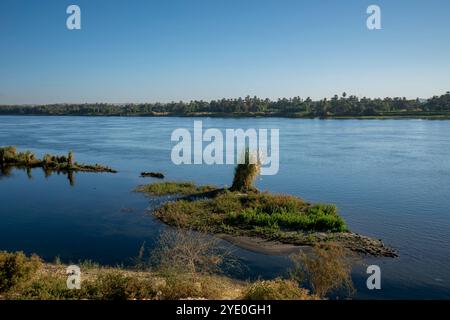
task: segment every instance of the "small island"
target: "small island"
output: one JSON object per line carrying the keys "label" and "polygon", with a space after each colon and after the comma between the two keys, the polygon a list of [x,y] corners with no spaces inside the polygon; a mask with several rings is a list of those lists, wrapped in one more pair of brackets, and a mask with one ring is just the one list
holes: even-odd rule
{"label": "small island", "polygon": [[382,257],[394,257],[398,255],[395,250],[385,245],[382,241],[354,233],[349,231],[344,220],[339,214],[336,206],[328,204],[313,204],[291,195],[281,195],[258,191],[252,184],[259,171],[258,165],[246,163],[237,165],[236,169],[233,184],[230,188],[220,188],[212,185],[198,186],[190,182],[164,182],[138,186],[137,191],[153,196],[173,195],[174,199],[155,209],[152,214],[165,223],[178,228],[200,231],[218,235],[232,242],[238,242],[241,237],[256,240],[252,245],[257,245],[258,239],[278,243],[299,246],[312,246],[325,243],[337,243],[355,253],[366,255]]}
{"label": "small island", "polygon": [[36,168],[41,168],[46,171],[69,172],[99,172],[116,173],[117,171],[106,166],[98,164],[93,165],[83,164],[74,161],[74,154],[71,150],[66,157],[65,155],[60,156],[47,154],[41,159],[37,158],[35,154],[30,151],[20,152],[17,151],[16,147],[12,146],[8,146],[4,147],[0,147],[0,167],[3,169],[12,167],[29,169]]}

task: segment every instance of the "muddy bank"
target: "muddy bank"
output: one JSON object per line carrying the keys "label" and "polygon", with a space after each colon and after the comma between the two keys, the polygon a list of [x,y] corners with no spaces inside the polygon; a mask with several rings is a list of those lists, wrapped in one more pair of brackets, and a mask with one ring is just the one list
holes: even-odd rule
{"label": "muddy bank", "polygon": [[297,252],[300,250],[304,250],[308,251],[312,245],[329,242],[335,242],[347,249],[362,256],[385,257],[398,257],[398,252],[394,249],[386,245],[380,240],[350,232],[348,233],[322,233],[304,234],[302,239],[297,232],[291,239],[287,238],[278,240],[272,239],[266,239],[254,236],[218,234],[218,237],[239,247],[254,252],[270,255],[289,255]]}

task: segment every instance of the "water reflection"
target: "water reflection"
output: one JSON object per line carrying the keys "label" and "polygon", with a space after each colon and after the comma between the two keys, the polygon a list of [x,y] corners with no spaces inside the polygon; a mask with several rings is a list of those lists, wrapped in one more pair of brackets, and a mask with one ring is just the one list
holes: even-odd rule
{"label": "water reflection", "polygon": [[[29,179],[33,179],[33,172],[33,168],[22,166],[8,166],[4,165],[0,167],[0,180],[11,177],[13,174],[13,169],[17,170],[24,171]],[[34,168],[34,169],[43,170],[45,178],[49,178],[54,173],[58,174],[58,175],[62,174],[67,177],[70,186],[75,186],[75,175],[74,171],[70,170],[55,170],[48,168],[45,167],[41,168]]]}

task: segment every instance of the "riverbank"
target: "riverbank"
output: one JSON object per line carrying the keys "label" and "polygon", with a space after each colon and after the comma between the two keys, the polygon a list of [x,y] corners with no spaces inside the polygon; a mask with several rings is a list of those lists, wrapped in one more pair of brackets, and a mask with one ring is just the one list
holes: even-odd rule
{"label": "riverbank", "polygon": [[273,100],[247,96],[242,98],[213,100],[209,101],[195,100],[187,102],[151,103],[136,103],[112,104],[106,103],[82,104],[20,105],[0,105],[0,115],[25,115],[108,116],[161,116],[208,117],[275,117],[298,118],[322,118],[345,117],[353,118],[382,117],[441,117],[450,118],[450,91],[444,94],[426,99],[409,99],[397,97],[375,98],[360,98],[354,95],[348,96],[345,92],[341,96],[335,95],[332,99],[325,98],[315,101],[309,98],[304,99],[297,97]]}
{"label": "riverbank", "polygon": [[275,118],[298,119],[334,120],[450,120],[450,113],[439,113],[421,112],[411,113],[407,112],[401,113],[389,113],[373,115],[334,115],[320,116],[298,113],[279,113],[275,112],[271,113],[263,112],[265,113],[224,113],[200,112],[180,114],[181,113],[158,112],[154,112],[142,114],[135,113],[131,114],[121,112],[109,114],[85,113],[76,114],[66,113],[57,114],[49,113],[0,113],[0,116],[25,116],[60,117],[64,116],[77,117],[104,117],[143,118],[161,118],[165,117],[172,118],[200,118],[204,117],[229,119],[258,118]]}
{"label": "riverbank", "polygon": [[22,252],[10,253],[0,251],[0,300],[127,300],[176,300],[183,299],[246,300],[305,300],[318,299],[316,295],[311,295],[308,290],[299,287],[295,281],[279,279],[267,281],[248,282],[235,280],[224,276],[202,273],[175,273],[162,270],[158,272],[133,270],[116,267],[101,266],[88,261],[79,263],[80,273],[80,282],[71,282],[79,289],[69,289],[67,285],[69,274],[67,274],[68,265],[59,262],[51,263],[45,263],[37,256],[26,257]]}
{"label": "riverbank", "polygon": [[308,203],[301,199],[290,195],[275,195],[253,191],[246,193],[236,192],[211,186],[197,186],[192,183],[163,182],[140,186],[135,190],[151,196],[159,196],[166,195],[179,196],[175,200],[166,203],[152,211],[152,214],[165,223],[179,228],[197,230],[217,235],[237,245],[253,251],[272,254],[295,251],[296,247],[320,245],[326,243],[336,243],[358,254],[379,257],[397,257],[398,253],[380,240],[353,233],[349,231],[343,219],[338,215],[337,208],[333,205]]}

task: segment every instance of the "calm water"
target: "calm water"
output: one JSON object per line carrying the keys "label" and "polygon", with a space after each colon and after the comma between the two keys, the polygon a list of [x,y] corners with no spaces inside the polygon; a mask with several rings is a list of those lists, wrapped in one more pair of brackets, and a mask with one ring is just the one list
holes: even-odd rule
{"label": "calm water", "polygon": [[[382,270],[382,290],[375,292],[365,289],[365,274],[363,268],[356,268],[353,275],[358,291],[357,298],[450,298],[450,121],[392,120],[326,120],[270,119],[216,119],[204,118],[204,127],[227,128],[280,128],[280,170],[277,176],[266,176],[258,181],[259,188],[281,193],[291,193],[312,201],[336,203],[351,229],[383,240],[397,249],[401,257],[396,259],[372,259],[365,262],[379,264]],[[145,209],[158,202],[132,192],[136,185],[152,181],[138,177],[141,171],[161,171],[171,180],[191,180],[198,183],[231,184],[233,166],[175,166],[170,162],[171,131],[182,126],[192,130],[193,118],[28,117],[2,116],[0,120],[0,145],[15,145],[20,149],[29,149],[41,156],[45,153],[65,153],[73,149],[78,162],[106,164],[120,171],[117,175],[81,173],[75,175],[75,184],[71,186],[66,176],[54,174],[46,178],[40,169],[33,170],[30,178],[25,171],[15,170],[10,177],[0,176],[0,250],[20,250],[37,253],[50,261],[57,255],[64,261],[90,259],[107,264],[130,263],[144,241],[151,248],[164,226],[147,214]],[[288,264],[287,257],[274,257],[238,249],[237,253],[248,268],[241,277],[273,277],[283,273]]]}

